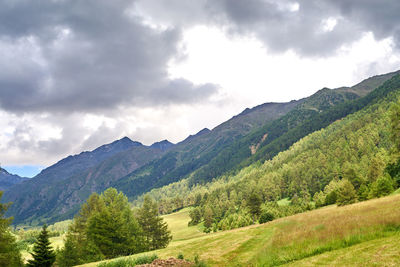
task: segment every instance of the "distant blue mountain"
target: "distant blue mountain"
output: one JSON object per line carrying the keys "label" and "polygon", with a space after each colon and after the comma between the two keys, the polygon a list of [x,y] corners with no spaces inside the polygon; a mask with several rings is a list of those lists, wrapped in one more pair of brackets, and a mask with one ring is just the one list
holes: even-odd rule
{"label": "distant blue mountain", "polygon": [[163,141],[153,143],[150,147],[153,148],[160,149],[158,150],[165,151],[172,147],[174,144],[170,142],[167,140],[161,140]]}
{"label": "distant blue mountain", "polygon": [[[101,192],[110,187],[111,183],[126,175],[150,161],[163,155],[168,149],[174,145],[166,140],[155,143],[151,146],[145,146],[139,142],[133,141],[126,136],[109,144],[103,145],[92,151],[86,151],[76,155],[66,157],[53,165],[43,170],[37,175],[25,183],[13,187],[6,191],[2,200],[6,202],[13,202],[8,211],[8,215],[14,216],[14,223],[18,223],[22,220],[35,219],[42,216],[52,221],[61,220],[72,217],[79,207],[82,202],[93,192]],[[34,220],[29,221],[34,224]]]}
{"label": "distant blue mountain", "polygon": [[20,176],[8,173],[5,169],[0,168],[0,191],[5,191],[15,185],[23,182],[27,180],[29,180],[29,178],[21,177]]}

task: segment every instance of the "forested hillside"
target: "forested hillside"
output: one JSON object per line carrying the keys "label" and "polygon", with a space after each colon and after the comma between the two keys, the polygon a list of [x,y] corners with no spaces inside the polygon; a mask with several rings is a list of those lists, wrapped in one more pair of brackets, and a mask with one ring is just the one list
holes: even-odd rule
{"label": "forested hillside", "polygon": [[[334,90],[324,88],[308,98],[302,99],[290,112],[273,120],[266,120],[262,127],[255,128],[246,135],[233,136],[231,131],[223,138],[206,139],[222,131],[226,132],[226,128],[233,119],[221,125],[205,136],[204,143],[188,153],[181,154],[183,151],[173,150],[160,159],[142,167],[126,177],[116,182],[113,186],[123,191],[130,197],[134,197],[149,190],[189,177],[190,185],[207,182],[227,172],[238,170],[258,160],[270,159],[279,152],[284,150],[301,138],[314,131],[325,127],[334,121],[360,109],[376,96],[372,96],[359,102],[352,102],[374,89],[395,75],[395,72],[383,75],[372,77],[350,88],[341,88]],[[334,107],[348,102],[348,104],[334,109]],[[245,110],[241,115],[245,115],[251,111]],[[245,118],[248,124],[250,118]],[[216,139],[219,143],[212,143]],[[266,111],[261,114],[268,114]],[[231,136],[228,140],[226,136]],[[255,112],[250,113],[254,116]]]}
{"label": "forested hillside", "polygon": [[[160,211],[167,212],[187,206],[195,206],[192,216],[194,224],[209,220],[209,229],[214,231],[235,228],[252,223],[254,215],[258,218],[268,220],[333,203],[346,204],[388,194],[400,185],[399,175],[394,169],[398,168],[396,147],[400,139],[392,135],[400,117],[392,106],[400,99],[400,75],[398,75],[360,101],[369,101],[366,107],[355,113],[337,121],[325,128],[311,134],[297,142],[288,150],[280,153],[272,159],[264,163],[256,162],[245,168],[233,176],[227,175],[203,186],[191,187],[189,179],[153,191],[149,194],[160,202]],[[292,203],[287,206],[278,205],[277,201],[288,197]],[[251,211],[254,203],[259,203],[259,210]],[[353,109],[358,109],[354,104]]]}
{"label": "forested hillside", "polygon": [[375,93],[357,100],[361,96],[365,96],[366,92],[370,92],[384,82],[393,77],[396,73],[389,73],[389,74],[372,77],[350,88],[341,88],[334,90],[324,88],[305,100],[303,103],[284,116],[272,122],[265,125],[232,145],[223,151],[209,163],[193,174],[190,180],[191,185],[201,182],[206,182],[227,172],[232,171],[236,171],[252,163],[260,160],[264,161],[270,159],[278,153],[287,149],[295,142],[308,134],[327,126],[334,121],[354,112],[360,109],[378,97]]}

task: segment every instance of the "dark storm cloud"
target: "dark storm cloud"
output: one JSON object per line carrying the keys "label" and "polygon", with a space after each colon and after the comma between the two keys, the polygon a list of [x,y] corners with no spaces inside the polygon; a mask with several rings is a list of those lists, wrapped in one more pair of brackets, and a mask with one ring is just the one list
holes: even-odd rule
{"label": "dark storm cloud", "polygon": [[[175,27],[159,30],[143,25],[142,18],[131,14],[134,9],[134,1],[97,0],[87,1],[12,1],[0,1],[0,66],[3,71],[0,74],[0,108],[10,111],[86,111],[107,109],[122,105],[146,105],[172,103],[189,103],[207,98],[216,92],[217,88],[212,85],[196,86],[188,82],[170,80],[167,76],[167,64],[171,57],[178,54],[177,45],[181,35],[179,28]],[[155,101],[147,97],[157,95]],[[176,89],[170,84],[176,84],[180,87]]]}
{"label": "dark storm cloud", "polygon": [[[309,56],[316,57],[333,55],[341,45],[349,44],[360,39],[363,34],[371,31],[378,40],[393,36],[396,47],[400,49],[400,1],[394,0],[386,1],[366,0],[301,0],[297,1],[279,0],[190,0],[191,4],[181,5],[179,1],[164,1],[152,0],[141,0],[140,4],[149,14],[165,23],[178,24],[176,23],[189,24],[204,23],[221,26],[231,34],[247,35],[254,36],[263,42],[268,49],[273,52],[283,52],[291,49],[303,56]],[[331,31],[324,30],[325,22],[330,19],[336,19],[336,24]],[[197,10],[190,10],[189,6],[193,6]]]}

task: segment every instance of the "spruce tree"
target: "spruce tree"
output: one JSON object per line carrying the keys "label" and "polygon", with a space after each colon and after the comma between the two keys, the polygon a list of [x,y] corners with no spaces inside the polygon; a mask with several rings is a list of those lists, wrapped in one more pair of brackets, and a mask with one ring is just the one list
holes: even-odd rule
{"label": "spruce tree", "polygon": [[143,206],[139,210],[137,215],[139,224],[142,228],[145,240],[146,245],[148,250],[152,250],[166,247],[172,239],[170,232],[167,225],[163,220],[158,214],[158,206],[150,197],[146,195],[144,199]]}
{"label": "spruce tree", "polygon": [[88,221],[87,230],[87,235],[90,242],[93,243],[106,258],[111,258],[124,255],[129,255],[143,251],[141,228],[130,209],[127,197],[122,193],[113,188],[108,188],[100,197],[105,205],[103,209],[91,216]]}
{"label": "spruce tree", "polygon": [[[11,224],[11,219],[7,218],[4,218],[4,214],[8,208],[10,204],[4,204],[0,203],[0,266],[24,266],[21,259],[21,255],[16,243],[14,236],[10,233],[9,228],[10,222]],[[4,192],[0,191],[0,200]]]}
{"label": "spruce tree", "polygon": [[46,223],[43,227],[41,232],[37,240],[34,244],[33,251],[32,255],[33,259],[28,261],[27,266],[32,267],[48,267],[52,266],[55,261],[56,256],[51,246],[49,239],[49,234],[47,230],[47,226]]}

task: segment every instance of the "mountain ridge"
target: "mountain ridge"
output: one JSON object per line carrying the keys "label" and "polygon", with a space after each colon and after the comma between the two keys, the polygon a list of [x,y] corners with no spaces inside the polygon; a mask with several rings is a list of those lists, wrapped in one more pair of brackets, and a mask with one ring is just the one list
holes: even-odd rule
{"label": "mountain ridge", "polygon": [[[161,150],[144,145],[139,142],[133,141],[127,137],[123,138],[101,146],[91,151],[85,151],[75,155],[71,155],[63,159],[43,170],[39,174],[22,184],[19,184],[6,191],[3,197],[4,201],[10,201],[15,203],[9,209],[8,214],[14,215],[16,224],[31,217],[33,220],[43,214],[56,213],[48,217],[64,218],[62,213],[66,211],[65,207],[73,208],[75,204],[85,200],[86,196],[100,187],[93,185],[94,179],[99,178],[97,170],[104,171],[104,174],[111,182],[113,177],[110,173],[114,173],[122,176],[138,167],[162,153]],[[105,167],[109,162],[113,162],[114,169]],[[102,179],[98,179],[99,184]],[[57,204],[61,209],[57,209]]]}
{"label": "mountain ridge", "polygon": [[5,191],[9,189],[13,186],[17,184],[19,184],[30,179],[31,178],[23,177],[22,177],[18,175],[9,173],[8,171],[0,167],[0,191]]}

